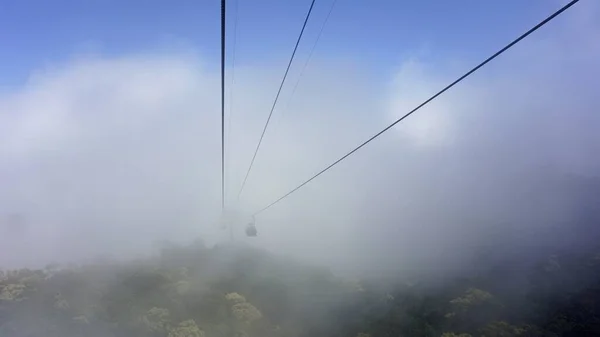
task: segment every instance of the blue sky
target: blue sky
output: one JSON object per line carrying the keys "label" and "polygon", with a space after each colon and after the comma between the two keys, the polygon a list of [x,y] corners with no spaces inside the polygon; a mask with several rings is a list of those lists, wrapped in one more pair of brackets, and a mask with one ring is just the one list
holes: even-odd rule
{"label": "blue sky", "polygon": [[[217,62],[219,55],[219,1],[197,1],[187,0],[169,1],[59,0],[53,1],[3,0],[0,12],[0,85],[11,87],[23,83],[31,71],[53,64],[64,62],[74,55],[91,52],[109,56],[159,49],[181,47],[194,49],[211,62]],[[400,58],[408,53],[425,48],[435,57],[441,58],[450,53],[459,54],[464,58],[482,58],[560,6],[559,1],[533,0],[481,1],[475,0],[451,1],[404,1],[384,0],[376,1],[338,0],[321,40],[317,52],[320,57],[333,57],[343,55],[377,71],[383,71],[398,64]],[[310,4],[310,0],[229,0],[228,5],[229,33],[233,33],[233,21],[236,2],[239,2],[238,19],[237,60],[242,64],[262,63],[275,58],[282,62],[290,54],[304,16]],[[306,38],[299,55],[308,50],[333,0],[318,0],[306,32]]]}

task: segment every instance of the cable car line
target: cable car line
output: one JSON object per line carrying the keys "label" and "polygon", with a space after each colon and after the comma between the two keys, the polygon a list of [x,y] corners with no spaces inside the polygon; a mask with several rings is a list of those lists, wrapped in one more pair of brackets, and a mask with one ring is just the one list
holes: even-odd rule
{"label": "cable car line", "polygon": [[254,153],[250,164],[238,194],[238,200],[241,195],[243,191],[260,147],[267,128],[271,119],[274,109],[276,105],[287,76],[295,55],[299,44],[304,32],[306,26],[312,12],[315,2],[315,0],[312,0],[311,4],[306,16],[301,30],[297,40],[286,70],[278,90],[277,94],[273,103],[269,114],[258,143]]}
{"label": "cable car line", "polygon": [[223,210],[225,207],[225,136],[224,138],[225,128],[225,30],[226,8],[226,0],[221,0],[221,188],[222,192],[221,205]]}
{"label": "cable car line", "polygon": [[[288,109],[295,94],[300,82],[305,71],[320,40],[321,36],[335,6],[338,0],[334,0],[322,25],[315,41],[310,51],[306,61],[303,67],[293,88],[287,105],[286,110]],[[281,111],[285,113],[285,110]]]}
{"label": "cable car line", "polygon": [[448,90],[503,53],[534,32],[561,14],[579,1],[580,0],[573,0],[546,18],[495,53],[438,92],[422,103],[364,142],[326,167],[316,174],[290,191],[266,206],[254,213],[254,216],[268,209],[304,186],[348,157],[382,134],[390,129],[421,108],[429,103]]}
{"label": "cable car line", "polygon": [[[231,139],[232,129],[233,96],[235,81],[235,72],[236,50],[237,41],[238,21],[238,14],[239,0],[236,0],[234,8],[234,20],[232,49],[231,74],[231,79],[229,89],[228,104],[229,108],[228,115],[228,126],[227,128],[228,132],[227,136],[228,152],[228,161],[231,163],[232,153]],[[229,164],[230,170],[228,174],[231,175],[231,164]]]}

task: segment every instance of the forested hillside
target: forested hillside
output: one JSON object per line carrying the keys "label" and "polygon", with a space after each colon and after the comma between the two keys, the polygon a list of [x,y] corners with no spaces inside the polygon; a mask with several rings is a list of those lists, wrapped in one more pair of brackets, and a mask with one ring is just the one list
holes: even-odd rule
{"label": "forested hillside", "polygon": [[77,266],[49,266],[42,270],[19,270],[3,271],[0,281],[0,336],[13,337],[40,336],[139,337],[310,336],[582,336],[600,335],[600,255],[592,252],[547,256],[529,265],[508,260],[487,266],[483,258],[476,271],[444,282],[408,277],[384,283],[378,281],[376,275],[369,280],[349,280],[334,275],[328,271],[249,247],[221,246],[209,248],[196,244],[187,247],[171,246],[163,249],[158,256],[130,262],[97,261]]}

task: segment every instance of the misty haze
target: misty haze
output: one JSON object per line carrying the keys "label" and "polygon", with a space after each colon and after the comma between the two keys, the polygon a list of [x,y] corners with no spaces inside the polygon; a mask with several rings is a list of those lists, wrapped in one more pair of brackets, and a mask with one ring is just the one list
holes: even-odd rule
{"label": "misty haze", "polygon": [[[432,0],[412,3],[388,1],[370,3],[342,0],[316,0],[245,186],[244,180],[312,1],[227,1],[225,91],[221,92],[221,15],[219,1],[73,3],[61,0],[53,4],[37,1],[0,5],[0,337],[284,337],[316,336],[365,337],[406,336],[600,336],[600,95],[600,2],[581,0],[480,69],[342,161],[280,201],[268,206],[444,88],[501,48],[569,2],[562,0],[455,2]],[[223,121],[225,166],[221,166]]]}

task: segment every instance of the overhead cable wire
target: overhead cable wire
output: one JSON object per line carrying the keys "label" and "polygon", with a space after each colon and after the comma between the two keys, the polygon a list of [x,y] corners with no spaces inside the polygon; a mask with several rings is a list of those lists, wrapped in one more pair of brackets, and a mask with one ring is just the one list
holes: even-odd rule
{"label": "overhead cable wire", "polygon": [[228,153],[228,162],[230,163],[228,167],[230,169],[228,174],[231,176],[232,148],[231,141],[232,127],[233,97],[235,81],[235,72],[236,50],[237,41],[238,21],[238,14],[239,0],[236,0],[234,8],[234,16],[233,20],[234,22],[232,48],[231,75],[231,79],[229,88],[228,107],[229,105],[228,118],[228,131],[227,135]]}
{"label": "overhead cable wire", "polygon": [[289,109],[289,107],[301,80],[303,75],[306,70],[314,52],[318,44],[325,27],[329,19],[337,1],[338,0],[333,0],[332,4],[324,21],[322,25],[315,41],[310,51],[306,61],[304,65],[292,90],[286,109]]}
{"label": "overhead cable wire", "polygon": [[413,109],[379,132],[349,152],[338,159],[304,182],[271,203],[254,213],[255,216],[271,207],[281,201],[307,184],[345,159],[390,129],[421,108],[429,103],[448,90],[503,53],[528,36],[561,14],[579,1],[580,0],[572,0],[564,6],[530,29],[501,49],[476,66],[447,86]]}
{"label": "overhead cable wire", "polygon": [[295,55],[299,44],[303,35],[305,29],[315,3],[315,0],[312,0],[311,4],[306,16],[301,30],[297,40],[286,70],[280,85],[266,122],[254,153],[250,164],[238,194],[238,200],[241,195],[243,191],[252,168],[263,139],[271,118],[279,97]]}
{"label": "overhead cable wire", "polygon": [[226,0],[221,0],[221,182],[222,196],[221,201],[222,209],[226,208],[225,207],[225,135],[224,137],[225,131],[225,41],[225,29],[226,7]]}

